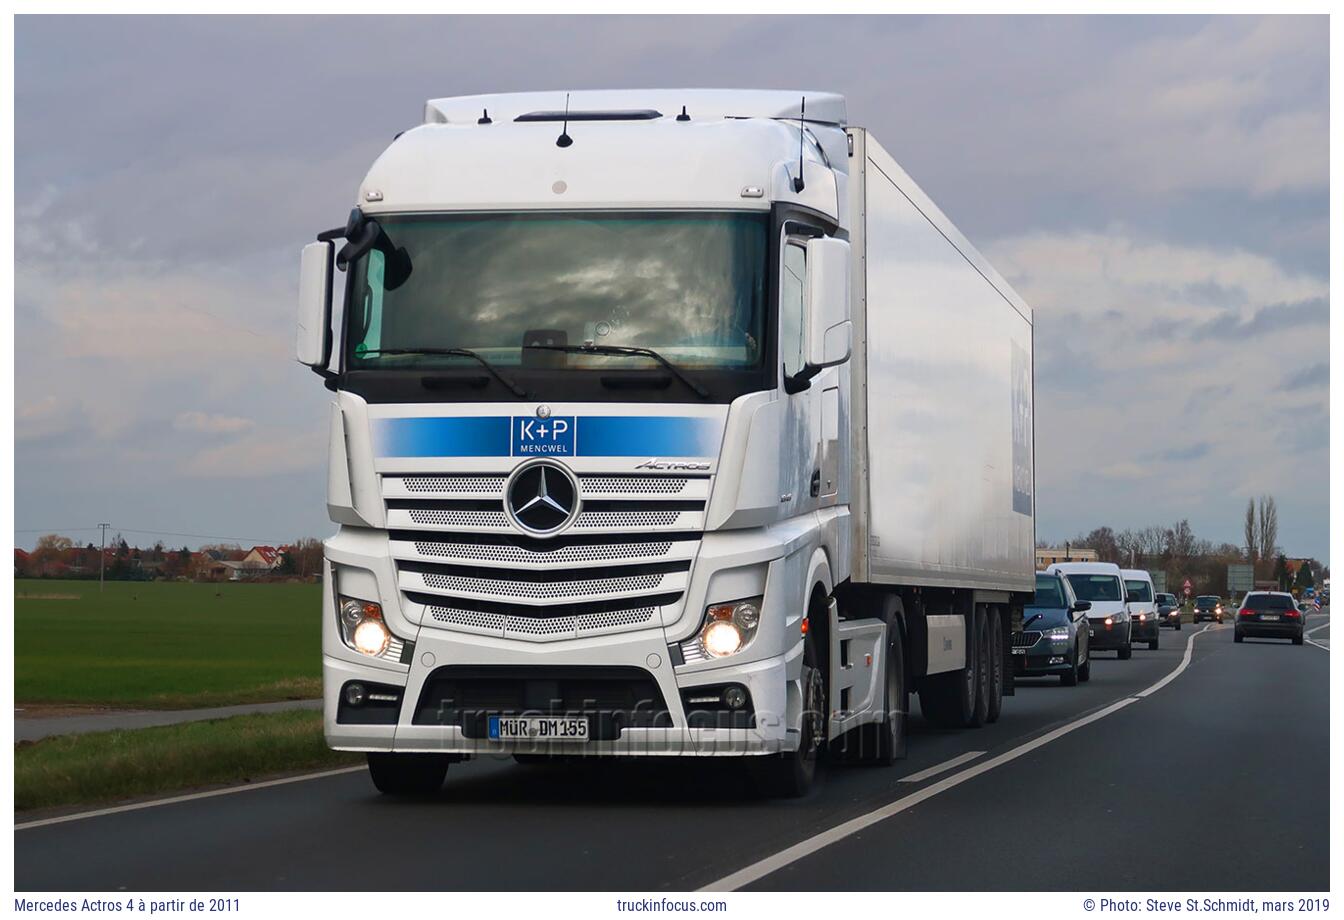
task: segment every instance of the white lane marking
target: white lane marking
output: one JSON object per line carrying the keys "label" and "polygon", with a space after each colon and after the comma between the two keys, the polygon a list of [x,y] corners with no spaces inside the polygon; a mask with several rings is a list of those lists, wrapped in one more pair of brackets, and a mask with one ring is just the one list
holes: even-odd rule
{"label": "white lane marking", "polygon": [[1196,632],[1187,640],[1185,651],[1181,662],[1175,669],[1163,678],[1148,688],[1136,694],[1137,698],[1145,698],[1163,688],[1181,674],[1189,665],[1193,655],[1194,639],[1213,628],[1212,623],[1203,629]]}
{"label": "white lane marking", "polygon": [[1305,641],[1309,644],[1327,651],[1330,651],[1330,647],[1328,645],[1324,645],[1317,641],[1306,637]]}
{"label": "white lane marking", "polygon": [[254,790],[301,782],[361,771],[365,769],[363,766],[343,768],[202,792],[78,813],[16,824],[15,831],[30,829],[90,818],[157,807],[184,802],[233,794]]}
{"label": "white lane marking", "polygon": [[1212,628],[1213,623],[1188,636],[1183,660],[1172,673],[1140,693],[1123,698],[1098,711],[1066,724],[983,762],[956,773],[909,795],[815,835],[743,868],[703,887],[700,891],[734,891],[759,880],[791,864],[944,792],[1046,745],[1078,729],[1111,715],[1162,687],[1187,667],[1191,658],[1194,639]]}
{"label": "white lane marking", "polygon": [[985,751],[968,751],[958,756],[924,770],[909,775],[900,779],[899,782],[906,783],[917,783],[982,756]]}
{"label": "white lane marking", "polygon": [[1314,627],[1308,630],[1306,630],[1305,635],[1310,635],[1323,629],[1327,629],[1331,625],[1328,621],[1320,625]]}
{"label": "white lane marking", "polygon": [[1133,696],[1120,700],[1099,711],[1056,729],[993,758],[942,780],[880,808],[831,828],[703,887],[700,891],[730,891],[737,890],[828,846],[908,809],[924,801],[1049,743],[1068,733],[1107,716],[1137,701]]}

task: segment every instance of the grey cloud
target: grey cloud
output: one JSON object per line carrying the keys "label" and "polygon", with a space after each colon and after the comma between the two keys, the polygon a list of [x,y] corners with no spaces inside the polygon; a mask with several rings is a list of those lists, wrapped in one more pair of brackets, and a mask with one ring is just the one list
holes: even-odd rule
{"label": "grey cloud", "polygon": [[1330,374],[1329,365],[1324,363],[1320,363],[1297,369],[1285,377],[1278,387],[1279,391],[1291,391],[1321,387],[1328,387]]}
{"label": "grey cloud", "polygon": [[1193,328],[1188,336],[1194,340],[1218,340],[1245,339],[1300,326],[1329,324],[1329,302],[1318,298],[1299,302],[1274,304],[1259,309],[1248,319],[1229,313]]}

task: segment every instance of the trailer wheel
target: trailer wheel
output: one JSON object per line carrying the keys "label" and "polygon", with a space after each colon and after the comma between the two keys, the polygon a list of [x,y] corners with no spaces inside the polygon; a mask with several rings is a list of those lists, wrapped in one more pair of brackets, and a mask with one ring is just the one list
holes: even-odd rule
{"label": "trailer wheel", "polygon": [[1003,656],[1004,643],[1003,634],[1003,618],[997,608],[992,608],[989,617],[988,629],[990,639],[989,658],[990,674],[990,692],[986,717],[986,722],[993,723],[997,721],[1001,713],[1005,678],[1005,666]]}
{"label": "trailer wheel", "polygon": [[977,605],[973,610],[974,621],[972,634],[975,640],[975,702],[970,720],[966,727],[979,727],[984,724],[987,718],[991,688],[989,654],[991,644],[989,635],[987,610],[982,606]]}
{"label": "trailer wheel", "polygon": [[973,638],[977,635],[973,625],[966,651],[966,665],[961,669],[924,678],[919,691],[920,707],[925,719],[938,727],[951,728],[970,727],[973,723],[977,700],[978,669],[975,661],[978,642]]}
{"label": "trailer wheel", "polygon": [[380,793],[387,795],[420,797],[432,795],[442,786],[449,765],[453,760],[452,755],[425,754],[368,753],[367,758],[371,780]]}
{"label": "trailer wheel", "polygon": [[748,758],[751,770],[762,792],[768,797],[797,798],[807,794],[815,776],[819,749],[825,737],[825,721],[827,712],[825,676],[819,663],[813,637],[810,633],[804,639],[804,655],[802,679],[802,705],[800,745],[796,751]]}

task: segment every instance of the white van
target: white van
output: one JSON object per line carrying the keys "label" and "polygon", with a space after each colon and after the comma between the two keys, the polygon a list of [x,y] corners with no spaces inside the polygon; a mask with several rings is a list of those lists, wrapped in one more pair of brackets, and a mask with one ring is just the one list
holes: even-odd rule
{"label": "white van", "polygon": [[1160,643],[1160,622],[1157,612],[1155,591],[1151,575],[1145,570],[1125,569],[1121,571],[1126,586],[1126,597],[1132,624],[1132,642],[1147,642],[1149,650],[1158,650]]}
{"label": "white van", "polygon": [[1089,652],[1115,650],[1122,661],[1132,656],[1132,626],[1126,599],[1126,591],[1121,570],[1115,563],[1089,562],[1053,563],[1046,569],[1046,573],[1057,573],[1065,576],[1079,601],[1089,601],[1092,605],[1089,612]]}

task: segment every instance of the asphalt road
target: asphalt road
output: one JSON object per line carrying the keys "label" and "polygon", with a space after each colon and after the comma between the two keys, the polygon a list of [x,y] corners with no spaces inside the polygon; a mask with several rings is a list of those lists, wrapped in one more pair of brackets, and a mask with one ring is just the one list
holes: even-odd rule
{"label": "asphalt road", "polygon": [[[761,889],[905,889],[1309,891],[1328,889],[1328,648],[1251,640],[1235,646],[1230,625],[1200,633],[1163,631],[1160,651],[1138,650],[1128,663],[1100,656],[1088,684],[1066,689],[1053,680],[1023,681],[997,724],[973,731],[936,732],[914,717],[909,758],[891,769],[830,766],[809,798],[763,802],[729,764],[674,762],[520,766],[485,758],[453,767],[439,797],[424,803],[378,797],[362,771],[15,830],[15,884],[19,890],[444,890],[553,889],[647,891],[706,887]],[[1159,689],[1147,691],[1180,667],[1188,640],[1197,633],[1189,666]],[[376,856],[351,865],[352,853]],[[1309,629],[1329,621],[1312,615]]]}

